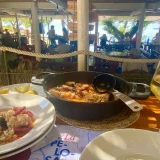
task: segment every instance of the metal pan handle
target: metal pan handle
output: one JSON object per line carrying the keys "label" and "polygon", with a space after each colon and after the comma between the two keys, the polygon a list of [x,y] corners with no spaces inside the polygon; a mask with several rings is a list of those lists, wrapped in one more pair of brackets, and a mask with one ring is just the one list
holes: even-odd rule
{"label": "metal pan handle", "polygon": [[[43,73],[39,73],[31,78],[31,83],[37,85],[41,85],[42,87],[43,83],[43,82],[46,76],[53,74],[57,74],[56,73],[46,72],[41,72]],[[44,76],[44,78],[38,79],[38,77],[42,77],[40,76]]]}
{"label": "metal pan handle", "polygon": [[[150,87],[149,85],[143,83],[139,83],[129,82],[127,83],[132,86],[132,89],[128,96],[132,98],[141,99],[146,99],[150,96],[151,92]],[[137,89],[138,85],[142,85],[140,86],[145,88],[143,89],[146,91],[142,92],[137,92]]]}
{"label": "metal pan handle", "polygon": [[138,103],[134,100],[128,96],[116,90],[112,91],[112,93],[115,97],[116,96],[128,106],[133,112],[137,112],[143,109],[143,107]]}

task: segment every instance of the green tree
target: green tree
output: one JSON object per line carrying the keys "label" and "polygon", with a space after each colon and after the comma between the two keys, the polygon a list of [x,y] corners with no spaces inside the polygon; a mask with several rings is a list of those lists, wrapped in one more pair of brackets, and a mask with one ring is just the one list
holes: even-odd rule
{"label": "green tree", "polygon": [[[12,17],[11,18],[9,17],[5,18],[2,18],[2,22],[5,23],[5,28],[9,30],[10,31],[12,31],[12,29],[15,33],[17,30],[17,28],[16,18]],[[19,16],[18,21],[19,26],[18,26],[19,28],[22,24],[23,25],[27,28],[31,27],[30,19],[27,17],[20,17]],[[43,22],[44,24],[48,24],[52,21],[49,19],[45,19],[44,17]],[[39,20],[40,22],[42,21],[40,20]]]}
{"label": "green tree", "polygon": [[122,33],[118,28],[118,27],[115,26],[114,21],[110,20],[104,20],[105,21],[102,21],[103,26],[104,24],[104,30],[105,30],[110,34],[114,35],[115,38],[119,40],[120,40],[123,35],[123,31]]}
{"label": "green tree", "polygon": [[[130,34],[130,38],[132,39],[134,35],[135,35],[138,30],[139,21],[134,20],[136,19],[124,20],[115,20],[111,19],[109,20],[104,20],[102,21],[102,25],[104,25],[104,31],[105,29],[108,33],[113,35],[116,39],[120,41],[120,40],[124,38],[124,34],[127,32],[131,33]],[[152,21],[144,21],[144,28],[148,26],[150,24],[154,22]],[[128,24],[130,24],[130,27],[128,27]]]}
{"label": "green tree", "polygon": [[154,21],[144,21],[143,26],[143,28],[146,28],[149,24],[154,23]]}
{"label": "green tree", "polygon": [[[49,19],[43,18],[42,21],[44,24],[49,24],[53,21],[50,19]],[[40,19],[40,21],[41,21],[41,20]]]}
{"label": "green tree", "polygon": [[9,25],[7,25],[2,29],[8,29],[9,32],[13,31],[13,27]]}
{"label": "green tree", "polygon": [[[2,22],[4,22],[6,26],[7,24],[8,28],[10,25],[13,29],[15,33],[17,31],[17,27],[16,18],[12,18],[14,17],[10,18],[2,18]],[[18,20],[19,28],[22,24],[27,28],[31,26],[29,18],[25,17],[21,17],[19,18],[18,19]]]}

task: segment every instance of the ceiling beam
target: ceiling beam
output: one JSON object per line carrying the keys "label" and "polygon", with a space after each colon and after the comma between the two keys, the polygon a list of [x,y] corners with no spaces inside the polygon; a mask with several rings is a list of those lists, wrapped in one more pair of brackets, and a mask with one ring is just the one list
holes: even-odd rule
{"label": "ceiling beam", "polygon": [[[132,11],[95,11],[97,12],[99,16],[131,16]],[[146,12],[146,16],[159,16],[160,18],[160,12],[155,13],[151,12]]]}
{"label": "ceiling beam", "polygon": [[[115,3],[117,4],[113,3],[94,3],[95,7],[96,5],[96,10],[139,10],[143,8],[144,3]],[[160,8],[160,3],[151,3],[147,4],[147,5],[146,9],[154,9],[152,10]]]}
{"label": "ceiling beam", "polygon": [[[0,9],[14,9],[27,10],[31,10],[31,3],[27,2],[23,2],[19,3],[20,2],[15,2],[11,1],[13,2],[0,2]],[[38,4],[38,8],[41,9],[56,9],[56,6],[53,4],[46,2],[39,2]]]}
{"label": "ceiling beam", "polygon": [[[14,0],[14,2],[33,2],[33,0]],[[0,0],[0,2],[13,2],[13,0]],[[46,2],[48,0],[37,0],[37,2]]]}
{"label": "ceiling beam", "polygon": [[60,6],[61,7],[66,9],[67,7],[67,0],[47,0],[50,2]]}
{"label": "ceiling beam", "polygon": [[159,0],[90,0],[91,3],[154,3],[159,2]]}
{"label": "ceiling beam", "polygon": [[118,10],[123,10],[124,9],[133,10],[137,9],[137,10],[142,8],[143,7],[143,3],[138,4],[134,3],[126,4],[128,3],[116,3],[118,4],[110,3],[94,3],[94,4],[96,7],[96,9],[103,9],[101,10],[106,9],[108,9],[113,10],[111,9]]}
{"label": "ceiling beam", "polygon": [[[38,11],[38,14],[41,15],[42,13],[43,16],[47,15],[47,16],[51,15],[49,16],[56,15],[67,15],[65,16],[70,15],[68,12],[64,12],[63,10],[59,10],[58,12],[55,10],[44,10],[42,11]],[[25,13],[25,15],[31,15],[31,11],[26,11],[22,13]]]}
{"label": "ceiling beam", "polygon": [[130,16],[131,12],[132,11],[97,11],[98,15],[101,16]]}

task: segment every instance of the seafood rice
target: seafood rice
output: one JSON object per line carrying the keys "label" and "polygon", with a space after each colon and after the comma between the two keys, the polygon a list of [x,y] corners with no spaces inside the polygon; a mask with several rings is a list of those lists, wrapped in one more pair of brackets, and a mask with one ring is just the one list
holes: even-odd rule
{"label": "seafood rice", "polygon": [[33,127],[35,119],[33,113],[30,111],[25,108],[27,107],[13,107],[12,109],[8,110],[6,110],[0,111],[0,145],[2,145],[11,142],[20,138],[29,132]]}

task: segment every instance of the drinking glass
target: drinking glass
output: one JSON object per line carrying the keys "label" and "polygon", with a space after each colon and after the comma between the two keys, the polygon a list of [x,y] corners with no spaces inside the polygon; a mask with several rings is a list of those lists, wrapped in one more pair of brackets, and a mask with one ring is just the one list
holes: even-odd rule
{"label": "drinking glass", "polygon": [[160,102],[160,61],[158,64],[155,72],[151,82],[150,87],[151,90],[158,99]]}

